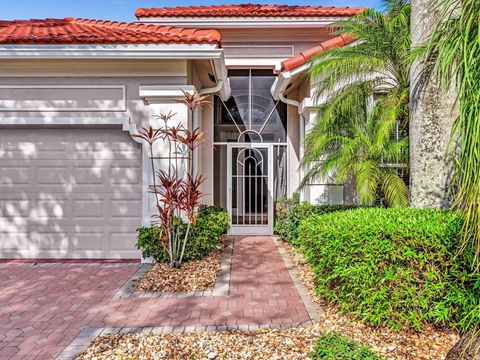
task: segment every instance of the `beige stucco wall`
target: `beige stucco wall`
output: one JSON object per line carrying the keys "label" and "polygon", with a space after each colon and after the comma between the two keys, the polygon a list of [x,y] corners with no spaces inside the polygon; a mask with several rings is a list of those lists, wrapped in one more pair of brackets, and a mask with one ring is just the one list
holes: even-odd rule
{"label": "beige stucco wall", "polygon": [[9,62],[1,62],[0,67],[0,97],[0,119],[16,117],[20,112],[23,118],[41,118],[55,122],[55,118],[77,118],[128,117],[130,122],[146,126],[151,116],[150,109],[139,96],[139,86],[144,85],[180,85],[187,84],[186,62],[145,62],[139,61],[135,64],[130,61],[120,61],[112,63],[93,61],[88,69],[88,60],[81,63],[77,61],[68,62],[52,60],[53,64],[49,65],[43,61],[29,63],[22,61],[16,65]]}
{"label": "beige stucco wall", "polygon": [[[173,98],[147,100],[140,98],[139,91],[141,86],[156,85],[183,88],[189,83],[188,64],[186,60],[69,60],[22,60],[17,62],[7,61],[0,61],[0,125],[13,124],[28,127],[35,123],[39,126],[51,125],[64,128],[75,124],[77,132],[89,131],[94,126],[105,123],[117,123],[116,130],[132,131],[132,124],[138,128],[150,126],[159,127],[160,123],[155,116],[172,110],[176,114],[174,122],[182,122],[187,126],[188,114],[185,106],[177,103]],[[146,192],[152,181],[146,148],[144,148],[141,162],[143,183],[142,218],[144,224],[148,223],[153,210],[151,195]],[[165,146],[158,143],[153,154],[159,158],[155,160],[158,167],[165,167],[169,160],[165,159]]]}

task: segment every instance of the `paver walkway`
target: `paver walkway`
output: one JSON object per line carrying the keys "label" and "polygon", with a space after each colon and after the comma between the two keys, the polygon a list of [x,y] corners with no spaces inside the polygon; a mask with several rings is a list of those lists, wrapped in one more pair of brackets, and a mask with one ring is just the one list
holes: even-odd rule
{"label": "paver walkway", "polygon": [[137,270],[138,265],[109,266],[105,265],[86,266],[78,265],[46,266],[0,265],[0,359],[53,359],[85,328],[163,326],[269,324],[295,323],[309,321],[309,316],[271,237],[237,237],[234,242],[229,296],[216,297],[176,297],[113,299],[114,294]]}

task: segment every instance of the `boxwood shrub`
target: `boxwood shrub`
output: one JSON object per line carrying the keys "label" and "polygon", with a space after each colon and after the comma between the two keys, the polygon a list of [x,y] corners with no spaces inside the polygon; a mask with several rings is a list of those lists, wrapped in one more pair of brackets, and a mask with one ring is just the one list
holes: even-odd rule
{"label": "boxwood shrub", "polygon": [[371,349],[360,343],[350,339],[338,333],[326,333],[319,337],[315,342],[313,350],[311,354],[312,359],[317,360],[382,360],[383,358],[376,354]]}
{"label": "boxwood shrub", "polygon": [[339,304],[342,310],[373,325],[385,325],[394,330],[405,328],[420,330],[427,323],[457,327],[464,330],[480,319],[480,281],[478,275],[473,273],[471,267],[473,255],[470,248],[459,254],[459,231],[461,227],[461,216],[457,213],[444,211],[411,209],[390,209],[372,208],[353,210],[322,215],[314,215],[302,221],[299,227],[299,243],[315,273],[319,295]]}
{"label": "boxwood shrub", "polygon": [[[196,224],[191,228],[187,245],[185,251],[184,260],[200,259],[219,246],[221,240],[221,236],[226,233],[230,226],[230,221],[228,213],[220,208],[212,206],[202,206],[198,212]],[[153,257],[156,262],[166,262],[169,260],[168,253],[159,240],[160,228],[155,225],[150,227],[140,227],[137,231],[137,248],[142,250],[143,257]]]}
{"label": "boxwood shrub", "polygon": [[321,215],[329,213],[358,208],[362,207],[358,205],[313,205],[307,202],[300,202],[298,193],[295,193],[292,198],[280,198],[276,204],[276,209],[274,231],[282,240],[294,244],[297,242],[298,236],[298,228],[300,221],[314,214]]}

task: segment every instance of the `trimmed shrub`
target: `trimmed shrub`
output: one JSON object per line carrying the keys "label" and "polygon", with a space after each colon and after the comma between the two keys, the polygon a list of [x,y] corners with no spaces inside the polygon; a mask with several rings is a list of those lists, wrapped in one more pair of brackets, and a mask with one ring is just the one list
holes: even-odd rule
{"label": "trimmed shrub", "polygon": [[299,229],[299,243],[316,275],[318,294],[340,305],[342,310],[372,325],[385,325],[394,330],[405,328],[420,330],[427,323],[452,326],[464,330],[479,320],[480,284],[478,274],[473,274],[470,267],[474,255],[470,248],[460,254],[458,236],[461,226],[461,216],[454,212],[413,209],[390,209],[372,208],[352,210],[319,216],[314,215],[301,222]]}
{"label": "trimmed shrub", "polygon": [[[228,213],[220,208],[212,206],[201,206],[198,212],[195,225],[190,229],[189,238],[185,251],[184,260],[201,259],[220,245],[221,238],[226,232],[230,226],[230,221]],[[150,227],[140,227],[137,231],[137,248],[142,250],[142,257],[153,257],[156,262],[167,262],[169,259],[167,250],[162,245],[159,240],[160,232],[160,228],[155,225]],[[185,227],[185,224],[180,225]]]}
{"label": "trimmed shrub", "polygon": [[329,213],[353,209],[363,207],[359,205],[313,205],[307,202],[300,202],[298,193],[296,192],[292,198],[280,198],[276,205],[276,218],[274,228],[274,232],[284,241],[294,244],[296,244],[298,237],[298,228],[300,221],[314,214],[321,215]]}
{"label": "trimmed shrub", "polygon": [[350,339],[338,333],[328,333],[321,336],[316,340],[311,356],[315,360],[379,360],[383,359],[366,346],[360,343]]}
{"label": "trimmed shrub", "polygon": [[168,262],[169,258],[167,250],[163,246],[159,240],[160,234],[160,227],[156,226],[152,226],[148,227],[141,227],[137,229],[137,241],[136,245],[137,249],[142,250],[142,258],[147,258],[152,257],[157,263],[161,263]]}

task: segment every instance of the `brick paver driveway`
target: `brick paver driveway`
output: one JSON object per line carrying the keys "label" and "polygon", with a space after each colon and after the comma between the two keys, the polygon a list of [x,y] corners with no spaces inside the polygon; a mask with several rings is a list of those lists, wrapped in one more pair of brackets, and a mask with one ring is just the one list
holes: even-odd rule
{"label": "brick paver driveway", "polygon": [[305,322],[309,320],[308,314],[271,237],[246,237],[235,239],[229,295],[220,297],[148,298],[113,299],[114,294],[137,270],[138,265],[63,265],[59,266],[43,265],[0,265],[0,359],[53,359],[85,328],[162,326],[272,324]]}

